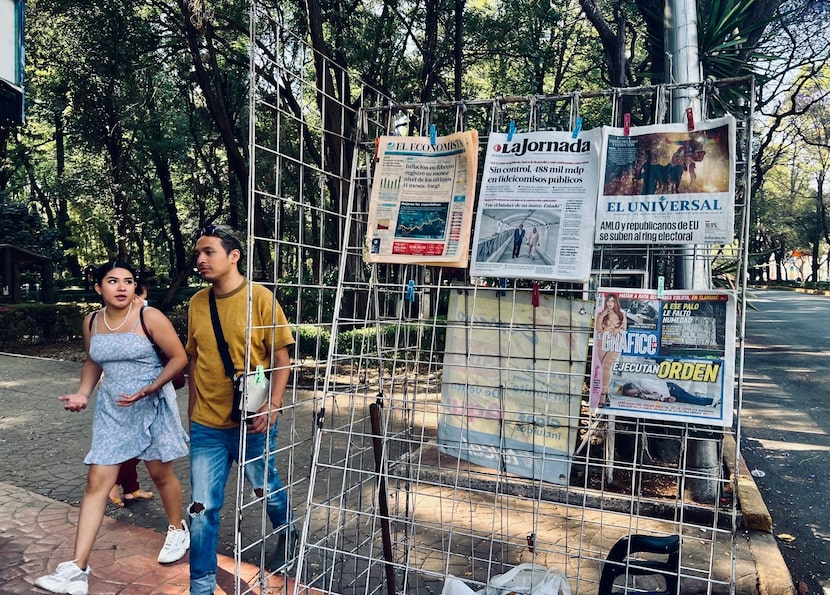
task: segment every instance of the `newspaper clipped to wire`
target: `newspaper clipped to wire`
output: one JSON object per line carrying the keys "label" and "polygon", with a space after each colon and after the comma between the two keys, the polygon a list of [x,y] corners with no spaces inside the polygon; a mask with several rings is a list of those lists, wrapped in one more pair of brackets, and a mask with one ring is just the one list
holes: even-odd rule
{"label": "newspaper clipped to wire", "polygon": [[605,127],[600,179],[602,183],[598,199],[595,244],[686,244],[731,243],[734,239],[736,150],[734,117],[728,116],[698,124],[695,130],[689,131],[686,124],[670,124],[636,127],[631,130]]}
{"label": "newspaper clipped to wire", "polygon": [[393,263],[426,264],[462,268],[468,265],[477,166],[478,134],[473,130],[434,138],[420,137],[383,136],[378,139],[370,199],[364,257],[367,263]]}
{"label": "newspaper clipped to wire", "polygon": [[661,292],[646,289],[601,288],[597,291],[589,409],[611,415],[663,420],[683,421],[727,427],[732,424],[736,342],[735,327],[737,303],[734,292],[719,290],[676,290]]}
{"label": "newspaper clipped to wire", "polygon": [[582,131],[576,138],[570,132],[542,131],[519,133],[512,136],[501,133],[490,133],[482,178],[472,257],[471,276],[512,277],[568,281],[587,281],[590,276],[599,170],[599,149],[601,142],[601,130]]}

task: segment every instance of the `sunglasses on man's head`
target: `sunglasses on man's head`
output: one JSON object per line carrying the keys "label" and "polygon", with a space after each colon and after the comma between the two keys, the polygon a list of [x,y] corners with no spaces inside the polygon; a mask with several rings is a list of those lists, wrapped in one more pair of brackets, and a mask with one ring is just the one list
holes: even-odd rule
{"label": "sunglasses on man's head", "polygon": [[211,237],[226,238],[231,240],[237,248],[241,249],[241,242],[230,230],[219,225],[208,225],[200,230],[199,235],[201,237],[207,236]]}
{"label": "sunglasses on man's head", "polygon": [[215,225],[211,224],[213,225],[208,225],[202,228],[199,233],[200,236],[211,236],[215,235],[220,236],[232,236],[232,234],[226,229],[219,225]]}

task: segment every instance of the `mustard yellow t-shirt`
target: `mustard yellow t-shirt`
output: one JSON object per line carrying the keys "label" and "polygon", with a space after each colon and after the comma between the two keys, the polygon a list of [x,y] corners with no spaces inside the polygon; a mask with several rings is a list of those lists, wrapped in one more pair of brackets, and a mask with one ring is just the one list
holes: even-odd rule
{"label": "mustard yellow t-shirt", "polygon": [[[219,429],[232,428],[239,425],[229,419],[233,402],[233,390],[231,381],[226,374],[222,359],[219,353],[210,312],[209,298],[210,288],[205,288],[195,294],[189,303],[186,351],[195,367],[191,372],[194,376],[196,396],[190,420],[206,426]],[[252,310],[250,360],[252,371],[260,364],[267,370],[271,365],[271,353],[295,342],[282,309],[271,290],[259,284],[251,283]],[[235,369],[239,371],[243,369],[245,358],[247,296],[246,281],[237,289],[216,299],[221,326]]]}

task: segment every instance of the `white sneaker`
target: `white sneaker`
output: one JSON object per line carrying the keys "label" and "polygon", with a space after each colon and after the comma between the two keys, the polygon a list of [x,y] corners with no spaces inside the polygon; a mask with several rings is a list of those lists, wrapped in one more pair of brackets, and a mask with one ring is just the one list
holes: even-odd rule
{"label": "white sneaker", "polygon": [[68,561],[58,565],[56,570],[52,574],[40,577],[35,581],[35,585],[50,592],[73,595],[88,595],[88,578],[90,571],[89,565],[85,570],[81,570],[74,561]]}
{"label": "white sneaker", "polygon": [[181,559],[190,547],[190,536],[189,529],[183,519],[181,529],[177,529],[174,525],[169,525],[165,542],[158,556],[158,562],[163,564],[175,562]]}

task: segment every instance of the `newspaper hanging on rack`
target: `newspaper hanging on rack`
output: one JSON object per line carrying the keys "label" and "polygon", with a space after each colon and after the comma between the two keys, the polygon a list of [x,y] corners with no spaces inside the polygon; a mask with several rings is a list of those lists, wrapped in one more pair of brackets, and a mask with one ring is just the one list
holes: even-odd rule
{"label": "newspaper hanging on rack", "polygon": [[622,128],[605,128],[601,164],[602,186],[598,202],[595,240],[596,244],[716,244],[731,243],[734,238],[735,152],[735,121],[731,116],[700,123],[695,130],[689,131],[686,124],[656,125],[630,128],[628,133]]}
{"label": "newspaper hanging on rack", "polygon": [[514,134],[492,133],[489,138],[479,197],[470,274],[474,276],[514,277],[566,281],[587,281],[590,275],[596,203],[599,174],[599,150],[601,142],[601,130],[582,131],[576,138],[569,132],[540,131]]}
{"label": "newspaper hanging on rack", "polygon": [[591,368],[590,409],[595,412],[644,418],[696,422],[727,427],[732,424],[735,350],[736,299],[733,292],[710,290],[671,290],[659,295],[657,291],[604,288],[597,291]]}
{"label": "newspaper hanging on rack", "polygon": [[442,384],[442,406],[438,429],[438,444],[442,452],[478,465],[563,485],[568,483],[579,418],[593,307],[592,302],[542,294],[536,306],[530,291],[510,293],[484,289],[450,291]]}
{"label": "newspaper hanging on rack", "polygon": [[387,136],[378,138],[374,172],[369,207],[367,234],[364,254],[366,263],[385,263],[429,264],[462,268],[468,265],[478,150],[478,134],[473,130],[436,138]]}

